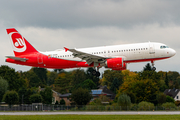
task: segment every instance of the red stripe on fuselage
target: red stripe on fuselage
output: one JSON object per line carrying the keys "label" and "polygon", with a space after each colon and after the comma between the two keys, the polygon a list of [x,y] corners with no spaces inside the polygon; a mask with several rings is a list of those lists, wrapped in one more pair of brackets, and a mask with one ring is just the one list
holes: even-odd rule
{"label": "red stripe on fuselage", "polygon": [[[89,65],[84,61],[79,61],[67,60],[63,59],[55,58],[45,55],[41,53],[34,53],[36,54],[32,54],[24,56],[19,56],[17,57],[23,58],[27,58],[28,60],[26,62],[14,60],[14,59],[7,58],[6,61],[6,62],[13,63],[17,64],[30,66],[37,67],[45,68],[60,69],[70,68],[85,67],[93,67],[93,64]],[[165,59],[170,57],[165,57],[163,58],[157,58],[147,59],[131,60],[124,60],[125,63],[142,62],[153,61]]]}
{"label": "red stripe on fuselage", "polygon": [[164,57],[162,58],[157,58],[145,59],[131,60],[124,60],[125,63],[129,63],[140,62],[144,62],[153,61],[166,59],[171,57]]}

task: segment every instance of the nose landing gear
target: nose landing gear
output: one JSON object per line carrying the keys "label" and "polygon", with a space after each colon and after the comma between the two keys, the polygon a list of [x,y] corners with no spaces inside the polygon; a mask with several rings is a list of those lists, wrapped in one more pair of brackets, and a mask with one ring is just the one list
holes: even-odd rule
{"label": "nose landing gear", "polygon": [[155,63],[154,65],[154,61],[151,61],[152,65],[152,70],[155,71],[156,69],[156,67],[154,67]]}

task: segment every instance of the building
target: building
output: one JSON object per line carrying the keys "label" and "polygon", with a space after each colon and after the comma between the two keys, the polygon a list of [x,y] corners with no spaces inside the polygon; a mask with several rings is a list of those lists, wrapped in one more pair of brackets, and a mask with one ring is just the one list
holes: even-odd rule
{"label": "building", "polygon": [[53,93],[52,104],[54,104],[56,103],[57,100],[58,102],[59,103],[61,99],[60,99],[59,95],[60,97],[61,94],[53,90],[52,91]]}
{"label": "building", "polygon": [[64,99],[65,103],[66,106],[70,106],[71,104],[70,98],[71,94],[72,93],[65,93],[67,94],[63,94],[59,96],[60,100],[63,99]]}
{"label": "building", "polygon": [[174,98],[175,101],[180,101],[180,89],[167,89],[164,91],[164,95],[165,94],[173,98]]}
{"label": "building", "polygon": [[99,86],[99,89],[95,89],[91,90],[92,94],[92,95],[94,99],[99,97],[100,95],[104,95],[111,99],[112,101],[114,99],[116,95],[110,90],[106,87],[108,86]]}

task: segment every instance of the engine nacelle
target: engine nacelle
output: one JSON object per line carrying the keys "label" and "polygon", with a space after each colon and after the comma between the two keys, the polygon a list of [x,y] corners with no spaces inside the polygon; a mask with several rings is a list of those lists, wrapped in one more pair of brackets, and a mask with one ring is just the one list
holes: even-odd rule
{"label": "engine nacelle", "polygon": [[126,70],[126,63],[123,62],[123,58],[110,58],[112,59],[107,59],[106,64],[106,68],[112,68],[112,70]]}

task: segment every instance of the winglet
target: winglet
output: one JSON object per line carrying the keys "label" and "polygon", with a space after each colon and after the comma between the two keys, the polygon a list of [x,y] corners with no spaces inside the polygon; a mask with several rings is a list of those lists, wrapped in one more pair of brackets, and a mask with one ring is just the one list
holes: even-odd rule
{"label": "winglet", "polygon": [[69,49],[68,48],[64,47],[66,53]]}

